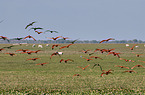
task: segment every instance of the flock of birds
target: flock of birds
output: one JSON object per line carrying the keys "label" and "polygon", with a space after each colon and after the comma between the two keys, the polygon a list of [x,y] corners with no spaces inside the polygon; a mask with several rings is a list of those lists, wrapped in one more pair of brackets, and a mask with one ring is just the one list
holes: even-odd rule
{"label": "flock of birds", "polygon": [[[115,48],[111,49],[97,49],[99,48],[95,49],[93,53],[89,53],[90,58],[86,58],[81,56],[81,58],[86,59],[84,60],[89,61],[94,60],[91,58],[103,60],[103,58],[96,56],[90,56],[93,54],[98,51],[100,51],[103,55],[104,51],[106,53],[108,53],[107,56],[113,54],[111,55],[116,56],[121,60],[125,60],[125,62],[136,62],[132,60],[128,60],[120,57],[120,55],[121,53],[114,52]],[[73,41],[68,44],[69,45],[62,46],[59,44],[53,44],[51,48],[53,50],[54,48],[59,47],[59,49],[69,48],[71,46],[75,44],[75,42],[79,39],[77,39]],[[59,33],[56,31],[47,30],[43,32],[42,31],[38,31],[38,30],[42,30],[44,28],[38,27],[33,27],[29,29],[29,30],[33,29],[35,32],[39,34],[48,32],[53,33]],[[111,69],[107,71],[102,69],[102,68],[100,64],[94,64],[92,68],[92,70],[95,66],[99,66],[101,71],[103,72],[100,74],[101,78],[104,74],[106,75],[111,74],[113,70]],[[33,50],[23,49],[19,49],[15,51],[17,52],[21,51],[22,54],[26,53],[30,55],[31,54],[33,53],[37,53],[41,51],[42,50],[31,51]],[[35,42],[36,40],[36,39],[30,35],[27,36],[22,38],[13,38],[13,40],[25,40],[27,38],[32,38]],[[65,37],[60,36],[56,37],[47,37],[48,39],[57,40],[58,38],[62,38],[63,40],[70,39],[69,37]],[[69,61],[74,62],[74,60],[70,59],[62,59],[58,62],[63,63],[61,62],[67,63]],[[58,53],[60,52],[55,52],[50,55],[50,59],[52,59],[52,57],[57,55],[60,56],[62,56]],[[110,39],[106,39],[99,42],[100,44],[104,42],[107,42],[111,40],[116,40],[112,38],[108,38]],[[11,45],[13,46],[4,47],[0,48],[0,52],[1,51],[5,50],[5,48],[10,49],[15,46]],[[114,67],[118,67],[123,68],[130,69],[129,67],[119,65],[115,65]],[[3,36],[0,36],[0,39],[7,40],[9,43],[10,41],[7,37]],[[27,29],[29,28],[27,27],[33,26],[34,23],[37,23],[35,22],[33,22],[29,24],[24,28]],[[35,61],[42,58],[30,58],[25,60],[28,60],[26,61],[31,60]],[[87,50],[84,49],[80,52],[85,53],[87,53],[92,50],[87,49]],[[131,69],[133,69],[136,67],[140,67],[145,68],[144,66],[138,64],[138,65],[133,66]],[[124,74],[126,72],[133,73],[131,72],[137,73],[136,71],[132,70],[126,70],[125,72],[124,70]],[[84,67],[78,66],[78,68],[81,68],[83,70],[87,70],[85,69],[91,65],[88,65]],[[39,63],[35,65],[39,65],[43,66],[45,64],[49,64],[47,63]],[[135,46],[138,44],[135,44],[134,46],[130,48],[128,47],[129,49],[133,51]],[[4,54],[9,54],[11,56],[17,55],[14,53],[6,53]],[[72,76],[82,76],[79,74],[75,74]],[[137,57],[141,57],[139,56],[143,54],[136,54]],[[145,61],[138,60],[141,62],[145,63]],[[131,53],[135,54],[134,52]]]}

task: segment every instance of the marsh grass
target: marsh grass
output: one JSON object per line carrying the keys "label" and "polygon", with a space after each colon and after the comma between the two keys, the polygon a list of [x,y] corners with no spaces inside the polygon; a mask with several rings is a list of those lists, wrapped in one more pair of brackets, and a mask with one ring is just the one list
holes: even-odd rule
{"label": "marsh grass", "polygon": [[[137,60],[141,60],[145,61],[145,55],[141,55],[140,57],[136,57],[132,52],[141,53],[145,54],[145,50],[144,49],[143,44],[139,44],[137,48],[132,51],[128,48],[126,48],[125,44],[75,44],[67,48],[59,50],[59,46],[53,50],[51,50],[51,45],[47,47],[41,48],[33,47],[30,43],[28,46],[24,45],[20,46],[15,46],[10,49],[6,49],[0,53],[0,94],[57,94],[112,94],[140,94],[145,93],[145,68],[136,68],[132,69],[139,73],[121,73],[124,71],[129,69],[114,67],[116,65],[121,65],[126,66],[130,68],[138,64],[145,66],[145,63],[140,62]],[[107,52],[102,54],[98,51],[93,54],[94,56],[98,56],[104,59],[102,60],[98,59],[94,59],[89,62],[79,56],[87,57],[86,58],[90,57],[88,54],[93,52],[96,48],[103,49],[110,49],[115,48],[114,52],[120,52],[121,58],[130,59],[136,62],[126,62],[123,60],[119,60],[119,58],[115,56],[111,55],[107,56]],[[26,54],[20,54],[20,52],[14,52],[19,49],[42,50],[36,54],[35,53],[30,55]],[[100,76],[102,72],[98,66],[92,68],[95,63],[100,64],[105,71],[110,69],[114,70],[112,74]],[[61,57],[57,56],[53,56],[50,60],[50,54],[57,51],[61,51],[64,53]],[[74,60],[74,62],[60,63],[59,62],[61,58],[66,59],[70,58]],[[79,52],[84,49],[92,49],[87,54]],[[30,58],[34,58],[36,57],[42,58],[35,61],[30,60],[26,62],[26,59]],[[13,52],[18,55],[13,56],[9,56],[6,52]],[[34,64],[41,63],[45,62],[50,63],[43,66]],[[83,69],[76,67],[79,66],[85,67],[90,64],[91,65],[85,69],[87,70],[81,70]],[[6,44],[7,45],[0,45],[0,49],[4,46],[11,46]],[[80,74],[81,76],[72,76],[75,74]],[[66,45],[65,43],[61,46]]]}

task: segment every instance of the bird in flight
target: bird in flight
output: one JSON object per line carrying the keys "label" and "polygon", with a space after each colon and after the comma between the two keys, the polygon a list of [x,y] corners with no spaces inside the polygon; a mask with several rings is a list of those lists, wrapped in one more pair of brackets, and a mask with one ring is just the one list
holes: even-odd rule
{"label": "bird in flight", "polygon": [[87,66],[83,68],[84,67],[77,66],[80,68],[84,70],[89,66],[91,65],[87,65]]}
{"label": "bird in flight", "polygon": [[60,62],[60,64],[63,60],[65,63],[67,63],[67,61],[71,61],[74,62],[74,60],[70,59],[64,60],[65,59],[61,59]]}
{"label": "bird in flight", "polygon": [[136,65],[131,68],[132,69],[136,67],[141,67],[145,68],[144,66],[140,65]]}
{"label": "bird in flight", "polygon": [[48,37],[46,38],[56,40],[61,37],[63,36],[59,36],[57,37],[51,37],[53,38]]}
{"label": "bird in flight", "polygon": [[37,59],[41,59],[39,58],[30,58],[26,60],[31,60],[36,61]]}
{"label": "bird in flight", "polygon": [[32,27],[34,28],[30,28],[29,31],[32,29],[35,31],[39,29],[44,29],[40,27]]}
{"label": "bird in flight", "polygon": [[30,26],[31,26],[35,23],[37,22],[32,22],[26,26],[25,29],[26,29]]}
{"label": "bird in flight", "polygon": [[136,61],[130,60],[129,60],[122,58],[118,58],[121,60],[125,60],[127,62],[134,62]]}
{"label": "bird in flight", "polygon": [[11,56],[17,55],[14,53],[6,53],[4,54],[9,54]]}
{"label": "bird in flight", "polygon": [[145,63],[145,61],[137,60],[144,63]]}
{"label": "bird in flight", "polygon": [[70,42],[70,43],[74,44],[78,39],[75,40]]}
{"label": "bird in flight", "polygon": [[88,58],[93,58],[98,59],[98,58],[102,60],[104,59],[101,58],[96,56],[92,56]]}
{"label": "bird in flight", "polygon": [[57,47],[61,45],[59,44],[56,44],[52,45],[52,49],[53,51],[54,47]]}
{"label": "bird in flight", "polygon": [[101,71],[102,71],[102,68],[100,64],[94,64],[92,68],[92,70],[95,66],[99,66]]}
{"label": "bird in flight", "polygon": [[27,36],[23,39],[30,38],[32,38],[35,42],[36,40],[36,39],[29,35]]}
{"label": "bird in flight", "polygon": [[123,73],[127,72],[132,73],[132,72],[137,73],[136,71],[132,70],[126,70],[128,71],[124,71]]}
{"label": "bird in flight", "polygon": [[94,59],[86,58],[81,56],[82,58],[87,60],[88,61],[92,60]]}
{"label": "bird in flight", "polygon": [[106,42],[104,41],[108,42],[110,40],[116,40],[112,38],[108,38],[110,39],[103,40],[98,43]]}
{"label": "bird in flight", "polygon": [[5,48],[10,49],[15,46],[12,45],[7,47],[2,47]]}
{"label": "bird in flight", "polygon": [[133,48],[138,44],[133,45],[131,48],[130,47],[126,47],[128,48],[131,50],[135,49]]}
{"label": "bird in flight", "polygon": [[43,66],[45,64],[50,64],[48,63],[39,63],[35,65],[39,65]]}
{"label": "bird in flight", "polygon": [[44,30],[44,34],[46,32],[55,33],[59,33],[56,31],[47,30],[45,32]]}
{"label": "bird in flight", "polygon": [[101,71],[104,73],[101,73],[101,77],[104,75],[102,74],[106,74],[107,75],[111,73],[111,74],[113,73],[110,71],[114,71],[110,69],[110,70],[107,71],[103,70]]}
{"label": "bird in flight", "polygon": [[68,48],[70,48],[68,47],[74,44],[68,44],[67,46],[63,46],[58,49]]}
{"label": "bird in flight", "polygon": [[52,53],[50,57],[51,60],[52,58],[52,56],[57,55],[61,56],[60,55],[58,52],[54,52],[56,53]]}
{"label": "bird in flight", "polygon": [[31,51],[27,49],[18,49],[20,50],[16,50],[16,52],[19,51],[26,52],[27,51]]}
{"label": "bird in flight", "polygon": [[87,52],[92,50],[89,49],[85,50],[84,48],[82,51],[82,52],[87,53]]}
{"label": "bird in flight", "polygon": [[119,58],[121,57],[118,55],[122,53],[110,52],[109,51],[108,55],[113,54],[113,55],[118,57]]}
{"label": "bird in flight", "polygon": [[0,48],[0,52],[1,51],[6,49]]}
{"label": "bird in flight", "polygon": [[43,33],[44,32],[39,32],[35,30],[35,32],[39,34]]}
{"label": "bird in flight", "polygon": [[69,37],[62,37],[63,40],[70,39]]}
{"label": "bird in flight", "polygon": [[14,39],[10,39],[13,40],[22,40],[24,38],[12,38]]}
{"label": "bird in flight", "polygon": [[76,76],[82,76],[79,74],[74,74],[73,77]]}
{"label": "bird in flight", "polygon": [[0,36],[0,39],[7,40],[9,42],[10,42],[8,38],[3,36]]}
{"label": "bird in flight", "polygon": [[124,66],[116,65],[113,67],[117,67],[130,69],[131,68]]}
{"label": "bird in flight", "polygon": [[136,57],[141,57],[139,56],[144,54],[137,54],[133,52],[132,53],[136,54]]}

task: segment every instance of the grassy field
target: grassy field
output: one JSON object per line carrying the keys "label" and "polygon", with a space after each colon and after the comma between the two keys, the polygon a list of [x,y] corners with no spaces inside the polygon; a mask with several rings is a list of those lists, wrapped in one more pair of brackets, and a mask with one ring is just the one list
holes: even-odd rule
{"label": "grassy field", "polygon": [[[42,48],[34,47],[32,47],[32,44],[17,46],[15,46],[10,49],[4,48],[6,49],[0,52],[0,94],[93,94],[141,94],[145,93],[145,68],[140,67],[136,67],[132,69],[138,73],[127,73],[129,72],[123,73],[123,72],[130,69],[115,67],[117,65],[126,66],[130,68],[138,64],[145,66],[145,63],[139,61],[137,60],[145,61],[145,49],[144,44],[138,44],[139,47],[133,49],[135,50],[131,50],[124,45],[126,44],[76,44],[72,45],[68,48],[58,49],[62,46],[68,45],[66,44],[61,44],[61,46],[53,48],[54,50],[51,49],[52,44],[50,44],[48,48],[44,43]],[[108,53],[104,52],[103,54],[99,51],[98,51],[91,55],[88,54],[95,52],[93,50],[98,49],[110,49],[115,48],[114,52],[121,53],[119,57],[130,60],[134,60],[136,62],[127,62],[124,60],[120,60],[118,57],[111,54],[107,56]],[[29,55],[27,53],[21,54],[21,52],[15,52],[19,49],[39,50],[43,50],[37,53],[33,53]],[[100,64],[103,70],[107,70],[112,69],[112,74],[100,76],[102,72],[99,66],[92,68],[94,64]],[[89,58],[91,56],[97,56],[103,58],[103,60],[99,59],[95,59],[88,61],[81,57]],[[50,59],[51,54],[57,51],[64,54],[60,56],[56,55]],[[58,62],[62,59],[71,59],[75,62],[68,61],[67,63],[62,62],[62,63]],[[35,61],[31,60],[26,61],[29,58],[35,58],[37,57],[42,58]],[[10,46],[10,44],[0,44],[0,48]],[[83,48],[84,50],[90,49],[87,54],[82,52]],[[78,67],[79,66],[84,67],[88,65],[90,65],[84,70]],[[46,62],[50,64],[36,65],[36,64],[40,63],[44,63]],[[4,53],[17,53],[13,56]],[[133,53],[140,54],[144,54],[138,57]],[[72,76],[75,74],[79,74],[82,76]],[[135,44],[130,44],[130,48]]]}

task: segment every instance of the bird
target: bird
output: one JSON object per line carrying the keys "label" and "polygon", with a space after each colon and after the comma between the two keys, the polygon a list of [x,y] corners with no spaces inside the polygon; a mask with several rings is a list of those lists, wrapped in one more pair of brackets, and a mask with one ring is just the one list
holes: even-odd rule
{"label": "bird", "polygon": [[17,37],[17,38],[10,39],[13,40],[22,40],[23,38],[22,37],[20,38]]}
{"label": "bird", "polygon": [[97,64],[95,63],[92,68],[92,70],[95,66],[99,66],[102,72],[102,68],[100,64]]}
{"label": "bird", "polygon": [[70,42],[70,43],[74,44],[78,39],[75,40]]}
{"label": "bird", "polygon": [[127,62],[134,62],[136,61],[130,60],[129,60],[122,58],[118,58],[121,60],[125,60]]}
{"label": "bird", "polygon": [[32,27],[34,28],[30,28],[29,31],[32,29],[35,31],[39,29],[44,29],[40,27]]}
{"label": "bird", "polygon": [[74,74],[73,77],[76,76],[82,76],[79,74]]}
{"label": "bird", "polygon": [[10,42],[8,38],[3,36],[0,36],[0,39],[7,40],[9,42]]}
{"label": "bird", "polygon": [[144,63],[145,63],[145,61],[137,60]]}
{"label": "bird", "polygon": [[91,50],[89,49],[85,50],[84,48],[82,51],[82,52],[87,53],[89,51]]}
{"label": "bird", "polygon": [[18,49],[20,50],[16,50],[16,52],[19,51],[26,52],[27,51],[31,51],[27,49]]}
{"label": "bird", "polygon": [[44,32],[39,32],[35,30],[35,32],[39,34],[43,33]]}
{"label": "bird", "polygon": [[136,67],[141,67],[145,68],[144,66],[140,65],[136,65],[131,68],[132,69]]}
{"label": "bird", "polygon": [[30,58],[26,60],[31,60],[36,61],[37,59],[41,59],[39,58]]}
{"label": "bird", "polygon": [[110,71],[114,71],[110,69],[110,70],[107,71],[103,70],[101,71],[104,73],[101,73],[101,77],[104,75],[102,74],[106,74],[107,75],[111,73],[111,74],[113,73]]}
{"label": "bird", "polygon": [[35,65],[39,65],[43,66],[45,64],[50,64],[48,63],[39,63]]}
{"label": "bird", "polygon": [[0,48],[0,52],[1,51],[6,49]]}
{"label": "bird", "polygon": [[27,36],[23,39],[30,38],[32,38],[35,42],[36,40],[36,39],[29,35]]}
{"label": "bird", "polygon": [[30,51],[33,53],[37,53],[43,50],[37,50],[35,51]]}
{"label": "bird", "polygon": [[96,56],[92,56],[88,58],[93,58],[98,59],[98,58],[102,60],[104,59],[101,58]]}
{"label": "bird", "polygon": [[2,47],[5,48],[10,49],[15,46],[12,45],[7,47]]}
{"label": "bird", "polygon": [[22,54],[25,53],[29,54],[29,55],[34,52],[28,51],[26,52],[21,52]]}
{"label": "bird", "polygon": [[68,44],[68,45],[60,47],[59,49],[68,48],[70,48],[68,47],[74,44]]}
{"label": "bird", "polygon": [[55,52],[51,54],[50,59],[52,59],[52,56],[57,55],[61,56],[60,55],[58,52]]}
{"label": "bird", "polygon": [[51,37],[53,38],[48,37],[46,38],[56,40],[61,37],[63,36],[59,36],[57,37]]}
{"label": "bird", "polygon": [[82,57],[82,58],[87,60],[88,61],[93,60],[93,59]]}
{"label": "bird", "polygon": [[6,53],[4,54],[9,54],[11,56],[17,55],[14,53]]}
{"label": "bird", "polygon": [[98,43],[106,42],[104,41],[108,42],[110,40],[116,40],[113,38],[108,38],[110,39],[103,40]]}
{"label": "bird", "polygon": [[55,31],[47,30],[45,32],[44,30],[44,34],[46,32],[54,33],[52,32],[57,33],[59,32]]}
{"label": "bird", "polygon": [[67,60],[61,59],[60,62],[60,64],[63,60],[66,64],[68,62],[66,61],[70,61],[74,62],[74,60],[70,59],[65,59]]}
{"label": "bird", "polygon": [[91,65],[87,65],[87,66],[83,68],[84,67],[77,66],[80,68],[84,70],[89,66]]}
{"label": "bird", "polygon": [[110,52],[106,55],[114,54],[113,55],[118,57],[119,58],[121,57],[118,55],[122,53]]}
{"label": "bird", "polygon": [[133,45],[131,48],[130,47],[126,47],[128,48],[131,50],[135,49],[133,48],[138,44]]}
{"label": "bird", "polygon": [[116,65],[113,67],[117,67],[130,69],[131,68],[124,66]]}
{"label": "bird", "polygon": [[128,71],[123,71],[123,73],[127,72],[132,73],[132,72],[137,73],[136,71],[132,70],[126,70]]}
{"label": "bird", "polygon": [[108,49],[107,52],[112,52],[110,51],[115,50],[115,48],[111,49]]}
{"label": "bird", "polygon": [[61,45],[59,44],[56,44],[52,45],[52,49],[53,51],[54,47],[57,47]]}
{"label": "bird", "polygon": [[29,26],[32,26],[35,22],[36,24],[35,20],[34,22],[32,22],[25,27],[26,30]]}
{"label": "bird", "polygon": [[70,39],[69,37],[62,37],[63,40]]}
{"label": "bird", "polygon": [[132,53],[136,54],[136,57],[140,57],[138,56],[142,55],[144,54],[137,54],[133,52]]}

